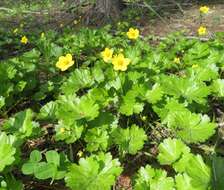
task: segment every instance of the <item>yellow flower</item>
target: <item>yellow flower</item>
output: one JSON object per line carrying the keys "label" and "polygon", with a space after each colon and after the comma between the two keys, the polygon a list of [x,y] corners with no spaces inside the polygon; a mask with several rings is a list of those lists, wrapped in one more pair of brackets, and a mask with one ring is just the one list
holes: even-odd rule
{"label": "yellow flower", "polygon": [[209,7],[205,6],[201,6],[199,10],[200,10],[201,13],[206,14],[209,12]]}
{"label": "yellow flower", "polygon": [[201,35],[206,35],[207,31],[206,27],[200,26],[198,30],[198,34]]}
{"label": "yellow flower", "polygon": [[130,28],[128,32],[127,33],[128,38],[134,40],[138,38],[139,36],[139,30],[138,29]]}
{"label": "yellow flower", "polygon": [[72,55],[70,54],[66,54],[66,56],[60,56],[58,62],[56,63],[56,67],[60,69],[61,71],[65,71],[66,70],[74,64],[74,62],[72,58]]}
{"label": "yellow flower", "polygon": [[41,34],[41,38],[44,38],[45,37],[45,33],[43,31]]}
{"label": "yellow flower", "polygon": [[109,62],[112,60],[113,52],[113,50],[108,48],[105,48],[104,51],[101,52],[101,55],[104,61],[108,63]]}
{"label": "yellow flower", "polygon": [[82,157],[83,155],[83,151],[78,151],[77,155],[79,156],[77,157]]}
{"label": "yellow flower", "polygon": [[60,132],[63,133],[65,132],[65,128],[60,128]]}
{"label": "yellow flower", "polygon": [[129,58],[125,58],[123,54],[120,53],[120,54],[114,56],[112,60],[112,63],[114,67],[114,70],[118,70],[125,71],[127,70],[127,66],[129,65],[131,60]]}
{"label": "yellow flower", "polygon": [[192,68],[195,68],[200,67],[196,64],[192,65]]}
{"label": "yellow flower", "polygon": [[179,57],[175,57],[174,59],[174,63],[179,64],[180,62],[180,58]]}
{"label": "yellow flower", "polygon": [[25,36],[23,36],[20,41],[22,42],[20,43],[27,44],[28,42],[28,38]]}
{"label": "yellow flower", "polygon": [[14,35],[15,34],[18,32],[18,28],[15,28],[13,31]]}
{"label": "yellow flower", "polygon": [[64,25],[62,22],[60,25],[60,27],[61,29]]}

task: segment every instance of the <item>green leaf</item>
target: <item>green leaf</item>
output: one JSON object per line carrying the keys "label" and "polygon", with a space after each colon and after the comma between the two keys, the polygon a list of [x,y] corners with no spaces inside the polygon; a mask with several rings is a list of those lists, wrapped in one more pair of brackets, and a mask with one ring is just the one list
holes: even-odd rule
{"label": "green leaf", "polygon": [[[4,190],[24,190],[24,187],[21,181],[15,179],[15,177],[11,174],[12,175],[8,174],[6,175],[5,176],[5,180],[7,184],[7,189]],[[1,186],[0,188],[1,190]]]}
{"label": "green leaf", "polygon": [[214,80],[212,85],[211,88],[212,86],[212,91],[216,93],[215,94],[219,97],[224,97],[224,79],[216,79],[218,80]]}
{"label": "green leaf", "polygon": [[31,152],[30,157],[30,161],[33,162],[39,162],[42,158],[42,156],[40,152],[41,151],[35,150]]}
{"label": "green leaf", "polygon": [[187,109],[186,110],[186,106],[185,104],[181,104],[175,99],[167,99],[167,104],[166,102],[165,106],[155,105],[153,107],[154,111],[158,114],[161,119],[163,124],[168,124],[169,127],[171,125],[169,124],[172,120],[173,117],[172,114],[178,112],[186,111]]}
{"label": "green leaf", "polygon": [[56,151],[52,150],[51,151],[47,151],[46,154],[46,159],[48,163],[52,163],[57,166],[61,165],[60,164],[60,157],[58,153]]}
{"label": "green leaf", "polygon": [[195,80],[192,78],[182,78],[174,76],[167,76],[163,75],[161,78],[161,85],[164,92],[169,95],[172,95],[179,98],[180,97],[182,97],[186,99],[191,103],[193,101],[194,101],[200,104],[205,104],[207,96],[210,94],[210,88],[206,86],[206,84],[202,82],[199,82]]}
{"label": "green leaf", "polygon": [[13,117],[9,119],[9,120],[5,122],[3,127],[4,129],[5,130],[14,133],[22,138],[30,137],[32,134],[34,130],[34,129],[39,127],[39,124],[35,122],[32,121],[34,115],[32,111],[33,110],[28,109],[25,111],[19,112]]}
{"label": "green leaf", "polygon": [[23,174],[28,175],[34,174],[35,170],[36,172],[36,167],[37,167],[39,163],[37,162],[30,162],[23,164],[22,169]]}
{"label": "green leaf", "polygon": [[1,157],[0,162],[0,172],[2,172],[3,171],[5,167],[10,165],[15,161],[15,157],[14,156],[16,152],[16,149],[12,146],[12,142],[10,142],[10,137],[6,135],[6,133],[2,132],[4,133],[0,133],[0,159]]}
{"label": "green leaf", "polygon": [[106,129],[113,126],[114,122],[116,122],[117,119],[116,116],[111,113],[107,112],[101,112],[98,116],[98,117],[93,120],[89,122],[88,121],[88,126],[96,128],[102,128]]}
{"label": "green leaf", "polygon": [[39,162],[35,168],[34,174],[37,179],[46,179],[53,178],[56,174],[57,170],[57,166],[51,163],[40,162],[40,164]]}
{"label": "green leaf", "polygon": [[73,122],[70,123],[70,122],[59,121],[58,125],[56,125],[56,133],[55,137],[56,141],[64,140],[67,144],[73,143],[80,138],[84,129],[84,128],[83,124],[77,121]]}
{"label": "green leaf", "polygon": [[191,176],[192,182],[192,186],[197,189],[202,190],[209,189],[211,181],[211,170],[204,162],[201,156],[199,155],[195,155],[197,156],[192,156],[188,163],[186,167],[186,173],[187,173],[190,178]]}
{"label": "green leaf", "polygon": [[64,171],[65,169],[61,171],[59,171],[60,163],[61,159],[64,165],[65,161],[66,162],[60,153],[60,156],[56,151],[52,150],[51,151],[47,151],[45,155],[46,159],[47,162],[40,162],[42,158],[42,157],[41,153],[37,150],[33,150],[30,155],[30,159],[25,163],[23,164],[22,169],[23,174],[28,175],[32,175],[32,174],[38,179],[47,179],[52,178],[52,183],[54,179],[60,179],[64,178],[66,172]]}
{"label": "green leaf", "polygon": [[93,84],[93,79],[89,70],[90,69],[76,69],[67,80],[62,86],[61,88],[62,92],[69,95],[70,94],[72,95],[80,89],[84,88],[89,87]]}
{"label": "green leaf", "polygon": [[0,96],[0,110],[5,104],[5,98],[2,96]]}
{"label": "green leaf", "polygon": [[131,127],[125,129],[119,128],[118,128],[114,131],[113,136],[115,144],[117,144],[121,153],[124,154],[126,153],[133,154],[133,155],[143,148],[144,144],[144,143],[147,139],[147,135],[145,133],[144,129],[140,128],[136,125],[132,125]]}
{"label": "green leaf", "polygon": [[77,120],[85,118],[88,120],[92,120],[98,116],[99,112],[99,105],[92,99],[87,96],[83,96],[80,98],[72,96],[61,96],[59,101],[58,99],[58,107],[57,112],[56,114],[58,118],[64,120],[64,121],[73,120]]}
{"label": "green leaf", "polygon": [[190,78],[195,80],[198,81],[210,81],[218,78],[218,67],[213,63],[210,64],[205,66],[199,66],[195,68],[191,68],[188,70],[187,77],[191,77]]}
{"label": "green leaf", "polygon": [[129,90],[125,96],[123,96],[121,104],[119,111],[123,114],[129,116],[135,113],[137,113],[137,114],[143,111],[144,105],[144,103],[140,103],[136,101],[136,97],[138,96],[138,92],[134,91],[135,90],[130,90],[130,92]]}
{"label": "green leaf", "polygon": [[184,112],[179,112],[173,113],[173,120],[170,124],[171,128],[173,128],[177,135],[185,141],[189,143],[192,143],[203,142],[210,138],[215,132],[216,126],[216,124],[211,122],[210,121],[209,117],[206,115],[195,114],[190,112],[191,111],[182,111]]}
{"label": "green leaf", "polygon": [[152,104],[154,104],[160,100],[162,99],[163,93],[162,89],[159,84],[155,83],[157,84],[153,85],[152,89],[147,91],[145,95],[145,97],[148,102]]}
{"label": "green leaf", "polygon": [[213,184],[212,188],[213,190],[217,190],[224,189],[224,179],[223,181],[224,175],[224,158],[215,156],[213,156],[212,159],[212,180]]}
{"label": "green leaf", "polygon": [[23,91],[27,84],[27,82],[25,81],[20,81],[16,84],[15,89],[16,91],[21,92]]}
{"label": "green leaf", "polygon": [[126,57],[130,59],[131,60],[131,64],[135,65],[136,64],[140,61],[141,56],[141,52],[139,48],[134,46],[135,47],[131,46],[129,47],[125,50],[125,53]]}
{"label": "green leaf", "polygon": [[95,102],[99,104],[99,105],[106,106],[111,102],[111,98],[109,97],[108,93],[105,89],[101,88],[94,88],[88,91],[88,97],[94,101]]}
{"label": "green leaf", "polygon": [[194,45],[184,57],[184,61],[190,63],[192,63],[194,59],[195,60],[198,61],[196,60],[200,58],[207,57],[209,55],[210,51],[209,46],[208,44],[197,41]]}
{"label": "green leaf", "polygon": [[181,140],[168,138],[169,139],[166,139],[160,144],[158,148],[159,152],[159,156],[158,154],[157,158],[161,165],[170,165],[174,163],[176,161],[181,157],[183,153],[187,153],[191,151],[190,150]]}
{"label": "green leaf", "polygon": [[81,158],[79,161],[79,165],[75,164],[74,164],[70,167],[69,171],[66,175],[65,180],[67,186],[73,190],[110,190],[112,186],[115,182],[117,177],[121,174],[122,170],[120,166],[120,164],[117,159],[113,160],[111,155],[109,154],[111,153],[105,154],[100,153],[98,156],[94,155],[91,156],[86,158]]}
{"label": "green leaf", "polygon": [[215,130],[217,126],[215,123],[211,122],[208,116],[199,114],[192,113],[186,108],[185,108],[183,104],[180,104],[172,100],[164,107],[162,108],[154,108],[156,112],[160,115],[163,124],[167,124],[169,128],[171,128],[175,134],[183,140],[189,143],[203,142],[205,141],[215,133]]}
{"label": "green leaf", "polygon": [[198,190],[197,188],[193,188],[191,184],[191,180],[193,180],[185,173],[181,174],[179,174],[175,176],[176,188],[178,190]]}
{"label": "green leaf", "polygon": [[174,167],[175,171],[181,173],[186,171],[186,168],[188,164],[190,159],[191,159],[192,155],[193,157],[194,155],[188,152],[184,152],[182,156],[178,161],[173,164],[173,169]]}
{"label": "green leaf", "polygon": [[14,155],[16,151],[15,148],[14,148],[9,144],[0,144],[0,158],[1,156],[0,163],[0,172],[3,171],[3,170],[6,166],[11,165],[14,161],[15,160]]}
{"label": "green leaf", "polygon": [[57,105],[56,102],[51,101],[46,104],[40,109],[40,113],[38,114],[38,118],[41,119],[47,119],[45,120],[49,119],[53,119],[51,120],[55,119],[55,114],[57,109]]}
{"label": "green leaf", "polygon": [[107,131],[103,128],[93,128],[88,130],[85,136],[85,140],[87,143],[86,150],[90,152],[92,152],[100,150],[105,151],[107,149],[109,137]]}
{"label": "green leaf", "polygon": [[167,175],[166,171],[159,169],[154,169],[150,166],[148,165],[147,164],[145,168],[141,167],[140,170],[139,170],[135,180],[134,190],[173,190],[174,188],[174,182],[173,178],[169,177],[167,177]]}
{"label": "green leaf", "polygon": [[103,82],[105,77],[104,78],[104,73],[100,66],[99,65],[95,65],[95,67],[93,67],[92,74],[94,78],[98,83]]}

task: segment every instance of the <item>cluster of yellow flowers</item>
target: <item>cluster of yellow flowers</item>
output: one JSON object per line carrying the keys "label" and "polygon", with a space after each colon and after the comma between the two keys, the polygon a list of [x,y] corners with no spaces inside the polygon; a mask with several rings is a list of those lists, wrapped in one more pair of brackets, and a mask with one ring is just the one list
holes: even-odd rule
{"label": "cluster of yellow flowers", "polygon": [[[113,56],[113,49],[107,48],[105,48],[104,51],[101,52],[101,55],[104,61],[104,62],[109,63],[111,62],[113,64],[114,70],[119,71],[125,71],[127,70],[127,66],[130,64],[131,60],[129,58],[125,58],[124,54],[122,53],[123,51],[123,49],[120,49],[120,53]],[[130,28],[128,32],[126,33],[128,38],[132,40],[136,40],[139,36],[139,31],[138,29]]]}
{"label": "cluster of yellow flowers", "polygon": [[74,62],[71,54],[66,54],[66,56],[60,56],[58,62],[56,63],[56,67],[60,69],[61,71],[65,71],[73,65],[74,65]]}
{"label": "cluster of yellow flowers", "polygon": [[[131,61],[129,58],[125,58],[125,56],[121,53],[123,50],[121,52],[121,48],[119,54],[113,56],[113,49],[105,48],[101,53],[102,59],[103,57],[104,62],[109,63],[111,62],[113,64],[114,68],[114,70],[119,71],[117,70],[125,71],[127,70],[127,66],[129,65]],[[60,56],[58,62],[56,63],[56,67],[60,69],[61,71],[65,71],[66,70],[73,65],[74,65],[74,62],[71,54],[66,54],[66,56]],[[129,39],[134,40],[136,40],[139,36],[139,31],[138,29],[130,28],[128,32],[126,33]],[[44,33],[43,34],[42,32],[41,37],[44,37]]]}
{"label": "cluster of yellow flowers", "polygon": [[[207,28],[204,26],[200,26],[198,29],[198,35],[202,36],[207,34]],[[201,6],[199,9],[199,10],[201,14],[201,16],[208,13],[209,11],[209,7],[205,6]]]}
{"label": "cluster of yellow flowers", "polygon": [[113,50],[108,48],[105,48],[104,51],[101,52],[101,55],[103,59],[106,63],[108,63],[112,62],[113,66],[114,66],[114,70],[118,70],[125,71],[127,70],[127,66],[130,64],[131,60],[129,58],[125,58],[123,54],[121,53],[118,54],[113,56]]}

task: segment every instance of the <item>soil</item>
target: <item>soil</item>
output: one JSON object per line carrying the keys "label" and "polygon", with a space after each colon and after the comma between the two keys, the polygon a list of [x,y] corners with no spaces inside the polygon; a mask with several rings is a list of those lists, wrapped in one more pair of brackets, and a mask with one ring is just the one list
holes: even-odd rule
{"label": "soil", "polygon": [[193,5],[185,9],[181,12],[177,10],[175,14],[169,14],[169,17],[163,17],[163,20],[162,20],[158,18],[155,20],[157,21],[153,20],[151,22],[147,23],[143,29],[143,35],[147,35],[147,34],[160,36],[162,37],[172,32],[183,30],[187,35],[192,36],[196,36],[197,34],[197,30],[200,26],[204,26],[207,28],[208,32],[208,36],[212,36],[217,32],[219,32],[224,31],[224,1],[222,4],[218,4],[210,6],[209,5],[210,9],[209,13],[203,16],[202,22],[201,22],[199,10],[200,5]]}

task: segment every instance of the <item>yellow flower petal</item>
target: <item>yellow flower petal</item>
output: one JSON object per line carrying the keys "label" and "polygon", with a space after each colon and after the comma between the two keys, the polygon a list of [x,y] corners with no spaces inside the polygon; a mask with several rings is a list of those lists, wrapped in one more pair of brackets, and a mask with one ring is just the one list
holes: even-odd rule
{"label": "yellow flower petal", "polygon": [[113,54],[113,50],[108,48],[105,48],[104,51],[101,52],[101,55],[105,63],[106,61],[107,63],[111,61],[112,59]]}

